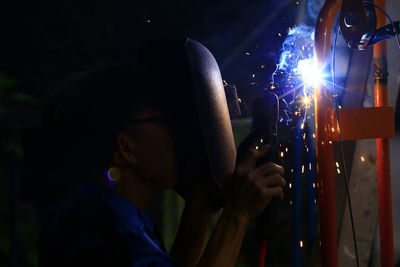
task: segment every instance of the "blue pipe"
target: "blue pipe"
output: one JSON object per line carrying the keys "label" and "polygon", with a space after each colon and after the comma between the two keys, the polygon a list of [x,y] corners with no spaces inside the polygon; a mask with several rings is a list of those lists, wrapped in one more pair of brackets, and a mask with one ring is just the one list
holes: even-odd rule
{"label": "blue pipe", "polygon": [[294,175],[293,179],[294,183],[293,182],[294,192],[293,202],[294,216],[294,239],[295,243],[294,248],[294,267],[301,267],[301,250],[300,246],[301,236],[301,187],[302,189],[301,182],[301,157],[302,153],[301,149],[302,145],[302,132],[301,128],[302,120],[299,120],[297,123],[294,146],[294,162],[293,175]]}

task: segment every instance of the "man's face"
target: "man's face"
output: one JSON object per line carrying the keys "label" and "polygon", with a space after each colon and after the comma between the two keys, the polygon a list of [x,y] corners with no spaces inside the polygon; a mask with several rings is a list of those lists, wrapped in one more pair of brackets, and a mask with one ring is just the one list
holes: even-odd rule
{"label": "man's face", "polygon": [[[156,189],[165,189],[173,187],[176,183],[175,149],[172,134],[165,119],[160,118],[155,120],[138,123],[134,125],[131,132],[134,145],[134,151],[137,161],[133,168],[135,173],[140,177],[143,177],[144,181],[143,182]],[[161,112],[154,110],[149,110],[144,112],[139,113],[135,118],[139,120],[143,120],[156,117],[163,114]]]}

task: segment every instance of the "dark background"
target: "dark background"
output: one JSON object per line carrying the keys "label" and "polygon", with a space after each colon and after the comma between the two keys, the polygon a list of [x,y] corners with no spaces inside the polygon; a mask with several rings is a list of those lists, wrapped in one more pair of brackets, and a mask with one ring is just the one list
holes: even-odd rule
{"label": "dark background", "polygon": [[[296,1],[245,1],[241,0],[231,1],[111,1],[43,1],[25,2],[14,1],[2,10],[2,16],[7,26],[3,35],[3,42],[1,68],[8,75],[20,81],[24,88],[38,95],[50,84],[65,77],[68,73],[80,71],[103,59],[129,59],[136,45],[144,40],[155,39],[165,36],[186,36],[199,41],[206,45],[216,57],[225,80],[238,85],[240,91],[244,96],[253,80],[251,74],[256,73],[255,82],[264,85],[269,82],[269,77],[279,58],[280,46],[288,27],[292,25],[297,11]],[[259,68],[265,64],[265,69]],[[277,35],[282,32],[282,37]]]}

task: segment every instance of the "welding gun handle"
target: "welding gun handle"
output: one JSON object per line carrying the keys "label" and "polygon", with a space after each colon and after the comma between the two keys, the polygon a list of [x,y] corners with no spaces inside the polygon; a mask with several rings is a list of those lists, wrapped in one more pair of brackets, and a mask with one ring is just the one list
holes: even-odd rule
{"label": "welding gun handle", "polygon": [[288,201],[277,199],[272,199],[268,205],[261,215],[256,219],[256,233],[258,238],[277,239],[272,237],[281,235],[283,232],[287,231],[288,227],[288,223],[290,218],[285,214],[285,210],[287,210],[286,203]]}

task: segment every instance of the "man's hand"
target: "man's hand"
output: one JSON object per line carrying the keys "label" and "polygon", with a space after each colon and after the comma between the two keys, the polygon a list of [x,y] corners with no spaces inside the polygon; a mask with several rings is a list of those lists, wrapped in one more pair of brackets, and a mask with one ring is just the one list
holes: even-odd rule
{"label": "man's hand", "polygon": [[179,192],[185,199],[186,203],[179,230],[171,254],[184,266],[234,266],[239,253],[241,245],[249,223],[261,214],[272,198],[284,198],[283,190],[287,183],[283,180],[284,169],[270,161],[256,168],[256,163],[270,150],[269,146],[265,146],[258,149],[250,149],[238,164],[227,187],[223,189],[227,196],[224,210],[202,256],[202,250],[210,218],[219,209],[214,207],[211,196],[223,193],[218,187],[206,187],[204,182],[207,177],[201,176],[201,170],[192,169],[191,185],[190,190]]}
{"label": "man's hand", "polygon": [[284,172],[283,168],[271,162],[268,162],[256,168],[257,161],[265,155],[269,150],[269,146],[265,146],[258,149],[250,149],[237,166],[227,189],[230,189],[230,196],[228,199],[223,212],[210,239],[198,265],[210,267],[217,266],[234,266],[240,251],[244,236],[247,230],[249,223],[261,214],[272,198],[284,198],[283,190],[287,183],[283,178]]}
{"label": "man's hand", "polygon": [[229,211],[238,215],[247,217],[251,221],[261,214],[272,198],[276,198],[283,199],[284,195],[283,191],[286,185],[286,182],[283,177],[284,175],[284,168],[271,162],[268,162],[256,168],[255,167],[257,161],[261,158],[269,151],[270,147],[267,145],[257,149],[249,149],[247,154],[237,166],[231,179],[231,192],[226,207]]}

